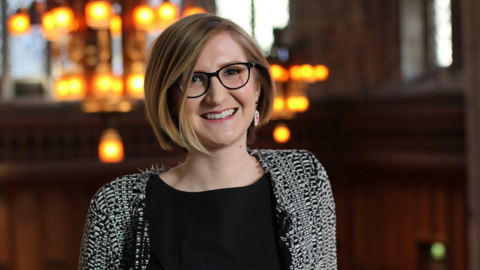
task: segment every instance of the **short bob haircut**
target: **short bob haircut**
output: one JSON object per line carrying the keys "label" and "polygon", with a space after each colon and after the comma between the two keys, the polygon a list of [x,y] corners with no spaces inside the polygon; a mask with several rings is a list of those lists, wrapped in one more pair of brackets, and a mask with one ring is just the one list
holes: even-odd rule
{"label": "short bob haircut", "polygon": [[[171,150],[178,148],[188,151],[192,147],[203,153],[211,156],[210,152],[202,145],[192,128],[184,108],[187,99],[187,95],[181,95],[181,98],[173,98],[172,92],[177,90],[176,80],[181,76],[188,78],[192,76],[194,67],[199,56],[207,42],[216,35],[222,32],[228,32],[244,51],[247,61],[258,64],[252,70],[252,74],[260,85],[261,91],[257,106],[260,116],[259,126],[267,123],[271,115],[275,93],[275,84],[269,68],[269,63],[251,37],[241,27],[229,20],[210,14],[195,14],[182,19],[169,27],[158,37],[152,46],[146,69],[145,80],[145,102],[147,117],[154,130],[161,147],[166,150]],[[248,141],[252,141],[255,128],[253,122],[248,130]]]}

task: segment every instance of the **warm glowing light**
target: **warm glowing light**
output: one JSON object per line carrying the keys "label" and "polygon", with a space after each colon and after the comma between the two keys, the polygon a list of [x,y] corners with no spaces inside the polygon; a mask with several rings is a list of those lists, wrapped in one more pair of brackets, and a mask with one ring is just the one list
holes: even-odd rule
{"label": "warm glowing light", "polygon": [[275,97],[273,107],[274,111],[280,111],[284,109],[285,105],[285,100],[281,97]]}
{"label": "warm glowing light", "polygon": [[76,99],[80,99],[86,96],[86,83],[84,77],[79,75],[73,75],[68,77],[69,90],[70,92],[71,98]]}
{"label": "warm glowing light", "polygon": [[51,41],[59,39],[61,35],[61,33],[57,28],[55,23],[55,19],[53,15],[53,13],[49,12],[42,14],[42,25],[41,32],[45,39]]}
{"label": "warm glowing light", "polygon": [[275,64],[270,66],[271,71],[275,81],[284,82],[285,82],[288,80],[289,76],[288,71],[281,66]]}
{"label": "warm glowing light", "polygon": [[42,29],[41,31],[46,40],[54,40],[60,37],[60,32],[57,30],[55,20],[54,14],[51,12],[47,12],[42,15]]}
{"label": "warm glowing light", "polygon": [[68,76],[65,76],[59,79],[55,83],[55,95],[57,100],[79,100],[83,99],[86,95],[86,86],[85,79],[80,75],[72,75]]}
{"label": "warm glowing light", "polygon": [[108,96],[111,94],[112,84],[112,75],[108,73],[98,73],[100,74],[95,74],[92,79],[92,88],[94,96],[99,97],[103,97]]}
{"label": "warm glowing light", "polygon": [[160,21],[159,22],[161,28],[165,28],[172,24],[173,23],[178,20],[180,12],[179,11],[179,7],[176,5],[172,3],[164,1],[158,8],[157,13],[157,15]]}
{"label": "warm glowing light", "polygon": [[132,13],[134,25],[137,30],[150,30],[154,28],[155,18],[154,12],[153,10],[150,6],[146,5],[140,5],[135,8]]}
{"label": "warm glowing light", "polygon": [[309,101],[307,97],[303,96],[292,96],[287,98],[287,109],[293,112],[305,112],[309,107]]}
{"label": "warm glowing light", "polygon": [[47,12],[42,15],[42,26],[45,31],[49,31],[54,29],[55,27],[55,20],[54,16],[52,12]]}
{"label": "warm glowing light", "polygon": [[299,96],[301,97],[297,97],[297,111],[301,112],[305,112],[309,107],[309,102],[308,98],[304,96]]}
{"label": "warm glowing light", "polygon": [[314,71],[312,66],[308,64],[305,64],[300,67],[301,78],[305,81],[309,82],[313,82],[315,79],[314,74],[313,70]]}
{"label": "warm glowing light", "polygon": [[316,65],[314,69],[314,75],[316,80],[320,81],[324,81],[328,78],[329,74],[329,69],[324,65]]}
{"label": "warm glowing light", "polygon": [[273,136],[275,141],[278,143],[284,143],[290,140],[290,131],[287,126],[283,124],[280,124],[276,126],[273,132]]}
{"label": "warm glowing light", "polygon": [[68,80],[64,78],[59,78],[61,79],[57,80],[54,87],[57,100],[66,100],[68,96],[69,92],[69,87]]}
{"label": "warm glowing light", "polygon": [[127,83],[127,95],[136,98],[142,99],[144,96],[144,74],[134,73],[130,74],[127,78],[126,85]]}
{"label": "warm glowing light", "polygon": [[8,20],[8,29],[10,34],[13,35],[20,35],[28,33],[30,28],[30,19],[28,15],[23,13],[19,13],[12,15]]}
{"label": "warm glowing light", "polygon": [[296,65],[295,65],[291,67],[289,71],[291,80],[294,80],[299,81],[297,80],[302,80],[301,70],[300,66]]}
{"label": "warm glowing light", "polygon": [[110,21],[113,15],[113,9],[110,3],[106,1],[91,1],[86,4],[85,9],[86,23],[89,27],[97,29],[108,29],[110,26]]}
{"label": "warm glowing light", "polygon": [[99,158],[101,162],[106,163],[117,163],[122,161],[124,157],[124,149],[122,141],[120,136],[115,129],[107,129],[103,134],[100,140],[99,149]]}
{"label": "warm glowing light", "polygon": [[194,7],[189,7],[185,9],[184,10],[182,16],[185,17],[195,14],[202,13],[206,13],[206,10],[202,8],[193,6]]}
{"label": "warm glowing light", "polygon": [[299,106],[299,102],[297,97],[288,97],[287,100],[287,106],[288,110],[293,111],[293,112],[298,111]]}
{"label": "warm glowing light", "polygon": [[72,10],[72,9],[65,7],[59,7],[51,10],[54,19],[55,25],[58,31],[67,32],[72,31],[75,27],[74,14]]}
{"label": "warm glowing light", "polygon": [[112,93],[116,96],[122,96],[123,94],[123,79],[120,77],[114,76],[112,82]]}
{"label": "warm glowing light", "polygon": [[116,16],[113,16],[110,22],[110,31],[112,36],[117,37],[121,35],[122,33],[122,20],[120,16],[118,15],[114,15]]}

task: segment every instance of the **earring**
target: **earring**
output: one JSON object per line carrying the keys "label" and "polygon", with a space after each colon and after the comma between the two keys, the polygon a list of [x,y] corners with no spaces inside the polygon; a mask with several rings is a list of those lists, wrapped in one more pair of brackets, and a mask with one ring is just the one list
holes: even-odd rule
{"label": "earring", "polygon": [[[257,126],[259,122],[260,116],[260,114],[258,110],[256,108],[254,118],[254,126]],[[256,107],[258,104],[259,103],[256,103]]]}

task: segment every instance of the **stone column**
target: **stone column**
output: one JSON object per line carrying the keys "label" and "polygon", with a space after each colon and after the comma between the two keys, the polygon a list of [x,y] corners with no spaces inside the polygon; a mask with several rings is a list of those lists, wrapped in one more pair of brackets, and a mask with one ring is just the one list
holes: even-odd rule
{"label": "stone column", "polygon": [[469,253],[467,257],[469,270],[480,269],[480,36],[479,32],[480,26],[480,1],[476,0],[463,0],[462,4],[463,22],[463,40],[465,80],[465,95],[466,136],[467,166],[467,240]]}

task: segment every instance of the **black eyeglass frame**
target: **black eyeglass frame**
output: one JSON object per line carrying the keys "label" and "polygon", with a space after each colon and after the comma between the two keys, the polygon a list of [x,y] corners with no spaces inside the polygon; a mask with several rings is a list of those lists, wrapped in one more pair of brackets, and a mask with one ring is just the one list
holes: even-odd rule
{"label": "black eyeglass frame", "polygon": [[[229,64],[221,68],[214,72],[209,73],[207,72],[194,72],[193,75],[196,74],[203,74],[207,76],[208,80],[208,82],[204,92],[202,94],[195,96],[187,96],[187,98],[197,98],[203,96],[209,89],[211,82],[211,78],[213,77],[217,77],[217,78],[222,85],[226,88],[230,90],[236,90],[241,88],[245,86],[249,81],[251,73],[251,69],[252,67],[256,67],[258,64],[251,62],[237,62],[239,63],[235,63]],[[238,65],[241,64],[247,66],[248,70],[248,75],[247,79],[244,84],[238,87],[229,87],[224,84],[220,78],[219,73],[220,75],[220,71],[231,66]],[[177,86],[177,89],[183,94],[182,90],[180,86],[179,81],[182,77],[179,77],[175,82]]]}

